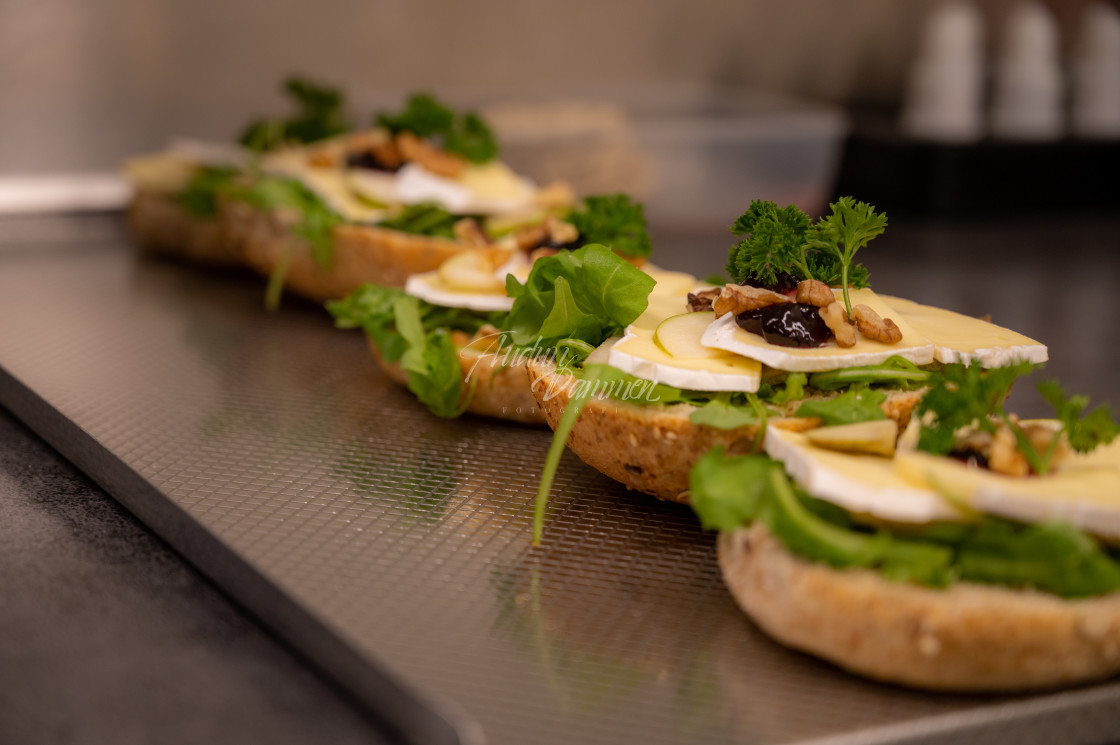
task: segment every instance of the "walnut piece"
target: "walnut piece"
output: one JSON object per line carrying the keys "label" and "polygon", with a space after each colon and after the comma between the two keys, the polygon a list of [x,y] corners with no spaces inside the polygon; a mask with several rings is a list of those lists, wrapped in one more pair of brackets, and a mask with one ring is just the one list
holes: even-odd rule
{"label": "walnut piece", "polygon": [[477,247],[483,247],[489,245],[490,241],[476,220],[468,217],[469,218],[463,218],[454,223],[453,230],[454,235],[457,240],[465,245]]}
{"label": "walnut piece", "polygon": [[518,229],[515,234],[515,240],[519,248],[523,251],[529,252],[545,243],[548,238],[548,231],[543,223],[524,226]]}
{"label": "walnut piece", "polygon": [[[849,322],[842,303],[836,302],[833,296],[833,302],[819,308],[819,315],[833,333],[837,343],[842,348],[850,348],[856,344],[855,330]],[[832,297],[831,290],[829,296]]]}
{"label": "walnut piece", "polygon": [[880,317],[873,309],[866,305],[860,303],[851,309],[850,317],[861,334],[868,339],[886,344],[895,344],[902,340],[902,333],[893,320]]}
{"label": "walnut piece", "polygon": [[577,228],[572,224],[553,216],[548,216],[544,222],[544,226],[552,243],[557,246],[575,242],[579,237],[579,233]]}
{"label": "walnut piece", "polygon": [[458,178],[466,166],[466,161],[463,157],[440,149],[408,132],[404,131],[396,135],[395,143],[405,161],[414,162],[420,165],[434,174],[451,178]]}
{"label": "walnut piece", "polygon": [[775,291],[749,286],[742,286],[728,283],[721,291],[719,295],[712,303],[717,319],[728,313],[738,314],[747,311],[789,302],[789,298]]}
{"label": "walnut piece", "polygon": [[571,185],[566,182],[558,180],[552,182],[537,190],[533,197],[533,203],[538,207],[544,208],[561,207],[567,207],[575,203],[575,194]]}
{"label": "walnut piece", "polygon": [[796,301],[799,303],[806,303],[822,308],[827,306],[835,302],[835,295],[829,286],[822,281],[811,279],[800,281],[797,287]]}
{"label": "walnut piece", "polygon": [[376,164],[386,170],[395,170],[403,164],[402,155],[394,141],[383,131],[372,131],[355,133],[349,136],[346,141],[346,150],[348,154],[361,154],[368,153]]}
{"label": "walnut piece", "polygon": [[1005,425],[1001,424],[994,434],[988,455],[988,466],[991,471],[1014,477],[1026,477],[1030,470],[1027,460],[1017,448],[1014,433]]}
{"label": "walnut piece", "polygon": [[691,312],[713,311],[713,301],[720,295],[721,288],[713,288],[695,293],[688,293],[687,300],[687,309]]}

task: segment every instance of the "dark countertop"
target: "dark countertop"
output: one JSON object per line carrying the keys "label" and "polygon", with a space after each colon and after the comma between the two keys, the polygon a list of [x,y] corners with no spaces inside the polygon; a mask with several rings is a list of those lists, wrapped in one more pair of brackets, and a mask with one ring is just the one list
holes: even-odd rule
{"label": "dark countertop", "polygon": [[388,741],[354,706],[113,500],[4,409],[0,409],[0,638],[0,742],[33,745],[37,743],[266,743],[270,745],[314,743],[379,743]]}
{"label": "dark countertop", "polygon": [[[37,743],[93,742],[334,743],[385,742],[386,738],[354,705],[101,490],[0,407],[0,557],[0,634],[0,742]],[[1048,368],[1073,390],[1091,393],[1095,402],[1120,403],[1113,370],[1120,361],[1120,294],[1114,291],[1120,268],[1115,216],[1096,216],[950,224],[895,223],[882,251],[863,257],[887,291],[977,314],[1007,307],[1004,322],[1050,344],[1054,360]],[[729,239],[726,233],[696,239],[667,233],[660,243],[664,265],[674,269],[698,254],[708,260],[700,270],[716,270]]]}

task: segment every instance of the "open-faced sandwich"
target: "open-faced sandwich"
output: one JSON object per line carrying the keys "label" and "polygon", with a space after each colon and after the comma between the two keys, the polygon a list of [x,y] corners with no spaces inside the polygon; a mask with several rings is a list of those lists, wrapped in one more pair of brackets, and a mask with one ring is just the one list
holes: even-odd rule
{"label": "open-faced sandwich", "polygon": [[741,239],[731,251],[728,271],[736,281],[720,287],[653,290],[644,314],[579,365],[560,370],[546,358],[529,362],[533,390],[556,433],[557,448],[565,444],[587,463],[629,487],[666,499],[688,502],[689,471],[700,456],[717,444],[739,453],[759,450],[764,424],[772,429],[801,430],[869,418],[883,419],[885,429],[905,427],[933,374],[948,362],[975,361],[986,367],[1046,360],[1046,347],[1026,337],[978,319],[873,292],[867,285],[867,271],[851,260],[856,251],[885,229],[886,219],[866,204],[843,197],[815,225],[800,209],[756,201],[731,229]]}
{"label": "open-faced sandwich", "polygon": [[403,290],[369,283],[344,299],[327,304],[339,327],[364,329],[376,361],[390,377],[409,388],[435,414],[447,417],[468,412],[528,423],[544,423],[544,417],[530,389],[525,363],[538,355],[560,360],[581,356],[634,320],[645,308],[647,295],[654,286],[692,286],[692,277],[658,269],[643,261],[649,247],[641,207],[621,196],[592,197],[561,220],[553,218],[545,223],[563,239],[542,247],[529,244],[502,264],[483,251],[467,251],[449,260],[437,271],[411,277]]}
{"label": "open-faced sandwich", "polygon": [[373,128],[350,131],[339,92],[294,79],[286,86],[299,108],[291,118],[259,121],[245,132],[239,148],[172,147],[168,152],[131,161],[126,167],[137,189],[129,218],[142,242],[190,257],[198,255],[192,245],[213,243],[210,253],[250,267],[270,277],[269,304],[274,307],[284,287],[316,300],[341,298],[367,282],[402,287],[410,275],[435,270],[446,260],[470,248],[511,256],[518,229],[543,228],[548,217],[571,207],[572,195],[562,183],[539,189],[497,160],[498,147],[486,123],[474,113],[457,114],[428,95],[413,96],[401,112],[377,114]]}
{"label": "open-faced sandwich", "polygon": [[867,443],[883,439],[870,421],[794,433],[767,429],[764,455],[733,456],[718,448],[701,457],[691,474],[691,503],[706,527],[719,530],[719,561],[728,587],[747,614],[774,639],[866,676],[920,688],[961,691],[1015,691],[1066,685],[1107,677],[1120,671],[1120,557],[1114,547],[1120,539],[1120,448],[1110,443],[1119,429],[1103,407],[1082,416],[1088,402],[1082,397],[1067,398],[1055,382],[1038,386],[1058,414],[1055,420],[1019,421],[1001,405],[1014,379],[1032,366],[1025,364],[985,371],[978,365],[954,364],[935,374],[910,426],[900,434],[892,423],[888,448],[872,452]]}

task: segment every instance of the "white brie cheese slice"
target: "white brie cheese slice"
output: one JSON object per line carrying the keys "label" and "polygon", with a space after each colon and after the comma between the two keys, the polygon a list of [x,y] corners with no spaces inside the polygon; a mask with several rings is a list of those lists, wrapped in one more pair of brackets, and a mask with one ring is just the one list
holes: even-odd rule
{"label": "white brie cheese slice", "polygon": [[414,163],[408,163],[397,172],[394,184],[394,194],[397,201],[408,204],[433,202],[450,212],[457,214],[499,214],[526,209],[532,205],[535,188],[532,183],[515,175],[501,163],[468,166],[460,179],[451,179],[437,175]]}
{"label": "white brie cheese slice", "polygon": [[476,293],[457,291],[448,287],[439,277],[437,272],[430,272],[411,276],[406,280],[405,292],[434,305],[480,311],[509,311],[512,307],[514,300],[504,294],[490,293]]}
{"label": "white brie cheese slice", "polygon": [[895,471],[894,460],[874,455],[856,455],[831,451],[811,445],[804,434],[768,426],[763,446],[768,455],[782,462],[794,480],[811,495],[834,503],[853,513],[868,515],[892,522],[927,523],[942,520],[961,520],[961,514],[929,487],[913,483]]}
{"label": "white brie cheese slice", "polygon": [[1048,359],[1047,346],[1021,334],[985,321],[951,311],[892,296],[878,296],[897,313],[892,318],[901,317],[920,334],[926,337],[935,345],[934,358],[937,362],[970,364],[975,361],[987,368],[1007,366],[1021,362],[1042,363]]}
{"label": "white brie cheese slice", "polygon": [[[902,340],[895,344],[885,344],[867,339],[857,333],[857,342],[852,348],[841,348],[833,340],[820,347],[810,348],[784,347],[768,343],[762,336],[741,329],[736,323],[734,314],[729,313],[713,322],[700,341],[703,346],[721,349],[760,361],[772,368],[785,371],[816,372],[865,365],[880,364],[896,354],[921,366],[934,362],[934,345],[924,336],[920,334],[870,290],[864,289],[849,291],[852,305],[866,304],[882,317],[894,320],[902,333]],[[842,291],[835,290],[838,299],[842,299]]]}
{"label": "white brie cheese slice", "polygon": [[653,342],[654,330],[633,324],[622,339],[611,348],[608,359],[610,365],[637,377],[683,389],[703,391],[730,391],[753,392],[758,390],[761,379],[761,364],[754,360],[732,355],[724,357],[696,359],[681,359],[670,356]]}
{"label": "white brie cheese slice", "polygon": [[897,454],[895,461],[898,474],[916,484],[922,484],[945,491],[953,498],[982,512],[1030,523],[1061,519],[1091,534],[1120,539],[1120,471],[1113,464],[1101,463],[1094,465],[1076,462],[1049,475],[1016,478],[969,466],[962,462],[917,451]]}

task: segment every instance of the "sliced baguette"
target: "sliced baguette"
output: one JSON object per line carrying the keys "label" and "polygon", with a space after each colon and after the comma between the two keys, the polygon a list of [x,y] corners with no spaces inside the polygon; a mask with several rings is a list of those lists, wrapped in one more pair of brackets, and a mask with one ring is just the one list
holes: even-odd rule
{"label": "sliced baguette", "polygon": [[320,301],[343,298],[369,281],[385,286],[403,287],[409,275],[435,270],[448,258],[466,249],[465,244],[450,239],[416,235],[367,225],[345,224],[333,227],[331,262],[327,268],[320,267],[313,258],[309,242],[294,235],[288,218],[283,211],[257,209],[247,204],[229,204],[230,228],[240,239],[244,264],[267,277],[285,260],[289,261],[285,276],[285,288],[309,299]]}
{"label": "sliced baguette", "polygon": [[221,215],[210,218],[195,215],[186,210],[172,194],[137,187],[127,209],[126,220],[141,246],[150,253],[219,267],[236,266],[242,263],[240,243],[230,229],[228,220]]}
{"label": "sliced baguette", "polygon": [[[716,445],[723,445],[730,455],[750,452],[759,433],[755,425],[726,430],[691,423],[689,416],[697,408],[688,404],[662,405],[637,405],[606,398],[594,398],[585,406],[568,439],[567,446],[586,463],[630,488],[670,501],[688,503],[689,474],[697,459]],[[556,374],[554,362],[540,358],[528,361],[530,386],[550,427],[555,429],[572,393],[571,378]],[[902,391],[883,404],[886,415],[906,421],[920,397],[919,393]],[[768,426],[799,431],[818,426],[820,419],[787,416],[769,419]]]}

